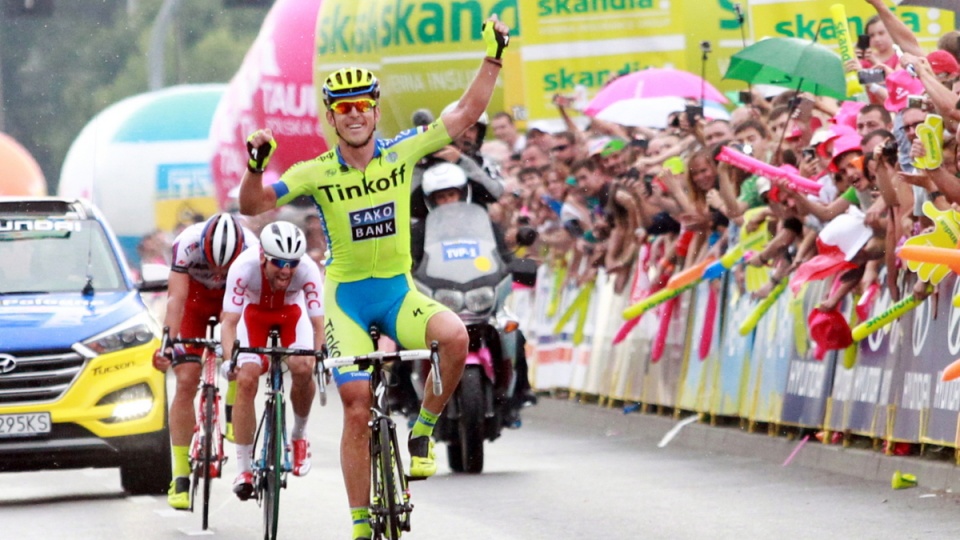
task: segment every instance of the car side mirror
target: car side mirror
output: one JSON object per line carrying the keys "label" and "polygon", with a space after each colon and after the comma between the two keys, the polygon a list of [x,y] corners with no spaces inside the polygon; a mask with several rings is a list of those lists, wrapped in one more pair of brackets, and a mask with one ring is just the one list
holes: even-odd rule
{"label": "car side mirror", "polygon": [[137,289],[141,292],[162,292],[167,290],[170,268],[166,265],[151,263],[145,263],[141,269],[141,279],[137,284]]}

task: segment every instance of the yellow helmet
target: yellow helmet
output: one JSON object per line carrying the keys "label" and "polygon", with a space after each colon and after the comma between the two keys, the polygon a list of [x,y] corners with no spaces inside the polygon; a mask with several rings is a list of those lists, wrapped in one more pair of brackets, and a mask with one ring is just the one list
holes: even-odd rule
{"label": "yellow helmet", "polygon": [[324,103],[328,108],[335,101],[342,98],[368,94],[374,99],[379,99],[380,92],[378,79],[371,71],[358,67],[350,67],[337,70],[329,74],[325,80],[322,90],[324,98]]}

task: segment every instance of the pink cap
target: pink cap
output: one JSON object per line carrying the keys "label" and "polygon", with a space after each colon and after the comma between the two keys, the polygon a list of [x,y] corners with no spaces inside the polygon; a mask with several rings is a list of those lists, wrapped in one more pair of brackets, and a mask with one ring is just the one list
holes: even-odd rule
{"label": "pink cap", "polygon": [[845,135],[834,140],[832,155],[830,163],[830,169],[836,171],[836,162],[839,157],[847,152],[856,151],[862,151],[861,144],[861,136],[857,135]]}
{"label": "pink cap", "polygon": [[960,64],[952,54],[943,50],[935,50],[926,56],[935,74],[940,74],[955,75],[960,74]]}
{"label": "pink cap", "polygon": [[889,111],[894,112],[898,112],[907,106],[908,96],[913,95],[919,95],[924,93],[924,86],[918,79],[914,77],[906,70],[898,70],[890,74],[886,79],[886,86],[888,93],[888,97],[883,106]]}

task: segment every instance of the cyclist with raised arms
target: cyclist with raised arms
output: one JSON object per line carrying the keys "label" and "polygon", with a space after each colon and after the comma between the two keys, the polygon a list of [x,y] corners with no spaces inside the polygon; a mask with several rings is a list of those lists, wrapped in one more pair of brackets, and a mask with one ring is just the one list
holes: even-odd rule
{"label": "cyclist with raised arms", "polygon": [[[475,123],[487,107],[502,65],[501,55],[509,40],[509,28],[493,15],[483,25],[482,34],[487,50],[479,71],[455,107],[430,124],[403,131],[393,139],[378,139],[373,135],[381,115],[379,80],[368,70],[356,67],[340,69],[328,75],[322,88],[326,122],[335,128],[339,140],[334,148],[314,159],[293,165],[275,184],[263,186],[261,176],[276,145],[270,130],[260,130],[248,137],[248,171],[242,179],[239,197],[241,213],[256,215],[305,195],[312,196],[325,226],[330,252],[326,267],[325,298],[327,349],[332,356],[365,354],[373,350],[367,329],[373,323],[405,349],[423,349],[432,341],[439,341],[443,394],[435,395],[429,380],[420,412],[407,444],[411,455],[410,476],[427,478],[436,472],[432,435],[434,423],[462,376],[468,343],[467,331],[457,315],[417,291],[410,276],[410,199],[413,169],[419,159],[442,148]],[[341,440],[341,465],[351,510],[354,539],[372,537],[369,516],[370,474],[368,421],[370,404],[369,373],[343,368],[334,373],[344,410],[344,425]]]}
{"label": "cyclist with raised arms", "polygon": [[[238,324],[242,317],[246,333],[238,336],[244,347],[266,347],[269,329],[279,325],[281,346],[288,348],[320,349],[324,341],[324,313],[322,301],[323,289],[319,267],[306,253],[306,237],[300,229],[290,222],[278,221],[266,225],[260,233],[260,250],[247,250],[235,261],[227,277],[228,291],[224,298],[221,330],[224,358],[232,358],[234,342],[238,335]],[[252,471],[253,448],[256,425],[255,400],[260,376],[269,370],[268,359],[255,354],[240,353],[236,368],[237,390],[233,416],[239,473],[233,485],[233,492],[242,500],[250,499],[254,491]],[[306,426],[316,388],[313,377],[315,358],[311,356],[295,356],[287,359],[292,381],[290,396],[294,417],[290,438],[293,449],[293,475],[305,476],[311,468],[309,442],[306,437]]]}
{"label": "cyclist with raised arms", "polygon": [[[171,273],[168,282],[168,295],[164,326],[169,327],[170,336],[185,338],[205,338],[208,319],[220,316],[228,269],[244,249],[257,244],[255,235],[243,227],[234,216],[225,213],[215,215],[203,223],[193,224],[182,231],[174,241]],[[197,346],[177,346],[175,351],[156,351],[153,360],[154,368],[164,372],[172,365],[176,381],[176,390],[171,404],[169,421],[173,459],[173,477],[168,494],[168,504],[175,509],[185,510],[190,508],[190,478],[189,447],[196,423],[194,403],[201,373],[201,348]]]}

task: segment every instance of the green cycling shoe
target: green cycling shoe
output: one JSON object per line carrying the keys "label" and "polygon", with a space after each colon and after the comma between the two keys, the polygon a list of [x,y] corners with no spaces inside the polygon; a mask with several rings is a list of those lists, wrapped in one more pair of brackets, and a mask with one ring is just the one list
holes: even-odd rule
{"label": "green cycling shoe", "polygon": [[167,496],[168,504],[173,508],[179,510],[190,510],[190,479],[187,477],[177,477],[171,481]]}

